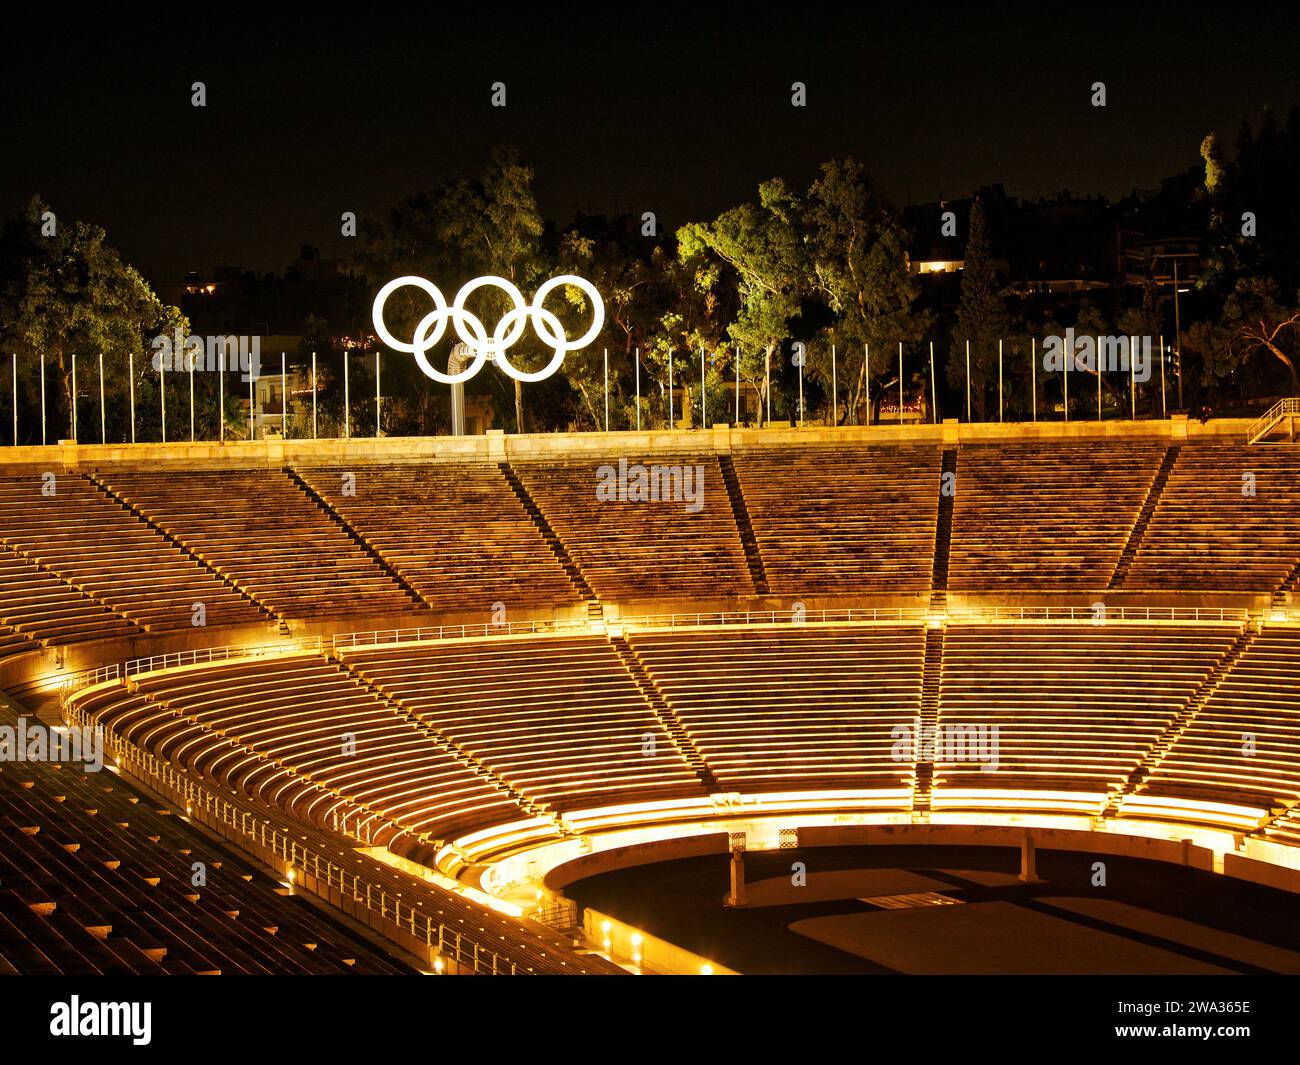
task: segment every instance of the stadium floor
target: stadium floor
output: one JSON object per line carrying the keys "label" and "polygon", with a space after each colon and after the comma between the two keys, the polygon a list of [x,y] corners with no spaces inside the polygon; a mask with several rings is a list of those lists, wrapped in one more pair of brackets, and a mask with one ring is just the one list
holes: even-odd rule
{"label": "stadium floor", "polygon": [[[1038,851],[1039,884],[1018,882],[1019,854],[1008,849],[911,847],[790,849],[746,854],[747,906],[735,909],[721,904],[729,886],[728,857],[717,854],[606,873],[570,886],[566,892],[579,901],[744,974],[1079,974],[1160,975],[1300,973],[1300,931],[1290,894],[1189,869],[1134,859]],[[791,887],[791,865],[804,861],[809,873],[805,887]],[[1106,886],[1093,887],[1093,862],[1105,861]]]}

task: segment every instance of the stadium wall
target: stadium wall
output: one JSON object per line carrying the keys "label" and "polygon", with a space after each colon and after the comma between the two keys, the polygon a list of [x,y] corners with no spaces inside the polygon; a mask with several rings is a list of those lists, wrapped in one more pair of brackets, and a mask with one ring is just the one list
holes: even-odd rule
{"label": "stadium wall", "polygon": [[940,424],[907,426],[803,427],[778,426],[754,429],[718,425],[709,430],[507,435],[496,429],[474,437],[394,437],[315,440],[270,439],[257,441],[96,444],[61,441],[56,445],[6,448],[0,455],[0,466],[46,468],[53,462],[68,470],[111,466],[273,468],[296,464],[319,465],[445,461],[529,461],[614,453],[643,454],[691,451],[725,454],[750,448],[822,445],[961,444],[1027,441],[1105,439],[1142,439],[1181,442],[1201,440],[1244,440],[1250,419],[1222,419],[1201,423],[1178,414],[1167,420],[1138,421],[1005,423],[962,423],[952,418]]}

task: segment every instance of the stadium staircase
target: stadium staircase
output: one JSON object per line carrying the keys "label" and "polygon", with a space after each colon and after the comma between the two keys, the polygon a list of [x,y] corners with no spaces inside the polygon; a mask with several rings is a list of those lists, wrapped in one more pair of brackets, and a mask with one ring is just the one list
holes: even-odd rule
{"label": "stadium staircase", "polygon": [[97,472],[91,471],[84,475],[89,483],[101,494],[113,503],[122,508],[168,543],[172,545],[206,571],[212,574],[232,591],[265,615],[267,620],[280,620],[281,628],[285,628],[285,620],[274,609],[260,600],[255,593],[238,582],[235,578],[215,567],[176,536],[116,492]]}
{"label": "stadium staircase", "polygon": [[582,573],[558,535],[529,493],[511,464],[501,461],[498,465],[502,474],[581,598],[586,602],[589,620],[595,622],[603,619],[603,609],[596,594]]}
{"label": "stadium staircase", "polygon": [[1280,400],[1251,424],[1247,431],[1247,443],[1253,445],[1266,438],[1286,419],[1290,425],[1290,419],[1300,417],[1300,398],[1291,397]]}
{"label": "stadium staircase", "polygon": [[1167,449],[1119,558],[1107,588],[1111,590],[1121,587],[1137,554],[1181,450],[1180,445],[1172,445]]}
{"label": "stadium staircase", "polygon": [[732,457],[728,453],[717,456],[755,591],[759,595],[771,594],[763,560],[740,483],[736,473]]}
{"label": "stadium staircase", "polygon": [[1209,673],[1120,787],[1112,791],[1102,815],[1103,820],[1117,816],[1122,800],[1135,792],[1169,752],[1177,741],[1195,720],[1201,710],[1218,689],[1259,634],[1258,629],[1247,626],[1223,657]]}
{"label": "stadium staircase", "polygon": [[433,607],[397,568],[385,557],[311,486],[294,468],[286,466],[283,471],[290,481],[312,501],[335,525],[392,580],[397,584],[412,602],[413,607],[419,609]]}
{"label": "stadium staircase", "polygon": [[1288,605],[1293,594],[1300,592],[1300,561],[1298,561],[1289,574],[1282,582],[1279,588],[1274,592],[1272,601],[1274,606],[1284,606]]}
{"label": "stadium staircase", "polygon": [[611,636],[610,641],[648,705],[653,710],[677,751],[691,768],[711,795],[722,790],[709,766],[691,740],[680,719],[656,684],[635,652],[623,635]]}
{"label": "stadium staircase", "polygon": [[936,627],[927,630],[922,685],[921,703],[917,729],[913,739],[916,762],[912,809],[912,821],[928,821],[931,809],[933,778],[933,760],[921,758],[928,743],[932,754],[937,731],[944,641],[944,629]]}
{"label": "stadium staircase", "polygon": [[[948,580],[952,535],[956,476],[958,455],[956,447],[944,450],[942,462],[931,586],[931,612],[943,612],[946,608]],[[950,474],[953,479],[954,491],[945,493],[943,488]]]}
{"label": "stadium staircase", "polygon": [[534,802],[497,774],[475,756],[442,733],[425,719],[387,693],[358,671],[350,669],[346,661],[339,661],[339,665],[346,670],[348,676],[382,702],[394,713],[424,734],[433,746],[464,766],[466,770],[506,796],[530,816],[549,821],[560,836],[574,835],[558,815]]}

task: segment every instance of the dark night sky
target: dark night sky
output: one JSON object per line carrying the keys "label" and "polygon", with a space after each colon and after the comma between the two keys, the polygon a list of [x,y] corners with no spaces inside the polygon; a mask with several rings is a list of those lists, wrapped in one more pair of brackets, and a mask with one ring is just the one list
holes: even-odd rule
{"label": "dark night sky", "polygon": [[[1270,103],[1282,112],[1300,100],[1300,22],[1291,6],[1265,15],[1246,5],[1219,5],[1214,15],[1179,15],[1173,7],[944,8],[904,4],[916,13],[884,16],[865,4],[856,15],[794,3],[686,9],[611,20],[612,5],[589,17],[566,5],[536,5],[516,23],[452,16],[439,4],[420,14],[389,15],[378,5],[340,18],[237,18],[219,5],[207,16],[172,7],[166,16],[6,16],[9,40],[0,69],[0,215],[10,217],[38,190],[61,215],[102,223],[114,243],[155,282],[223,262],[275,270],[307,242],[344,255],[351,245],[337,231],[342,210],[374,217],[404,195],[450,177],[477,174],[494,144],[514,144],[534,170],[543,213],[565,221],[575,209],[657,211],[663,225],[708,217],[752,195],[758,181],[778,174],[803,187],[826,157],[853,154],[900,203],[968,194],[977,185],[1000,181],[1014,194],[1035,195],[1060,189],[1121,194],[1197,163],[1200,139],[1213,128],[1232,143],[1240,123]],[[190,107],[190,84],[199,79],[209,87],[206,110]],[[489,107],[489,86],[507,83],[509,107]],[[790,107],[790,83],[807,82],[808,107]],[[1090,84],[1107,83],[1108,108],[1089,106]],[[519,8],[479,4],[482,12]]]}

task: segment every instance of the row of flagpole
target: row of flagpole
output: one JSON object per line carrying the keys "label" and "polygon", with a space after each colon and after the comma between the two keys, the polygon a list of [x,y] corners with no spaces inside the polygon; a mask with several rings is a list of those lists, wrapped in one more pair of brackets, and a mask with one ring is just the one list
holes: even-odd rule
{"label": "row of flagpole", "polygon": [[[1038,414],[1037,353],[1036,338],[1031,338],[1031,419],[1036,423]],[[939,411],[934,355],[934,341],[929,341],[928,347],[932,421],[938,423]],[[1005,421],[1004,355],[1003,341],[998,340],[998,422]],[[706,351],[700,348],[701,391],[700,406],[700,425],[707,428]],[[838,423],[838,382],[836,345],[831,345],[831,363],[832,417]],[[972,390],[970,340],[965,341],[966,380],[966,421],[972,421]],[[1163,335],[1160,341],[1161,418],[1167,417],[1166,372],[1166,353]],[[735,378],[735,423],[740,424],[740,398],[741,392],[740,351],[737,346],[734,350]],[[904,382],[904,343],[898,343],[899,421],[905,407]],[[641,430],[640,347],[634,351],[636,386],[636,430]],[[1065,359],[1062,377],[1062,405],[1065,422],[1070,421],[1069,398],[1069,359]],[[1137,390],[1136,361],[1130,358],[1130,418],[1137,419]],[[765,354],[764,394],[766,399],[766,422],[771,420],[771,376],[770,355]],[[865,407],[871,408],[870,344],[864,344]],[[803,359],[798,359],[798,423],[801,427],[804,421]],[[667,361],[667,393],[670,427],[674,424],[672,356]],[[609,360],[607,348],[604,353],[605,373],[605,430],[609,431]],[[1097,421],[1103,418],[1102,373],[1097,371]]]}
{"label": "row of flagpole", "polygon": [[[11,353],[12,444],[16,447],[19,439],[18,360],[16,353]],[[77,353],[71,353],[71,380],[70,439],[76,440],[79,423],[77,369]],[[134,354],[128,353],[128,370],[130,425],[130,443],[136,443],[136,418]],[[98,354],[98,379],[101,443],[107,443],[106,395],[104,385],[103,353]],[[41,445],[48,443],[45,368],[44,354],[39,356],[41,428]],[[280,372],[281,386],[281,435],[287,439],[288,379],[286,356],[282,351]],[[194,376],[196,359],[191,355],[188,361],[189,393],[189,442],[196,441]],[[159,368],[160,429],[162,442],[167,443],[166,369],[164,361]],[[318,431],[317,353],[311,352],[312,439],[316,439]],[[218,420],[223,440],[225,423],[225,358],[218,361]],[[382,407],[380,353],[375,352],[375,385],[376,437],[381,435]],[[350,438],[350,390],[348,358],[346,352],[343,357],[344,401],[344,438]],[[249,440],[255,439],[255,384],[265,375],[250,375],[249,380]],[[606,424],[608,429],[608,399],[607,395]]]}
{"label": "row of flagpole", "polygon": [[[288,438],[288,379],[286,355],[281,352],[281,436]],[[15,447],[18,442],[18,362],[16,353],[11,353],[12,395],[12,437]],[[707,426],[707,358],[705,349],[700,349],[700,426]],[[1037,349],[1035,337],[1031,341],[1031,419],[1038,421]],[[928,344],[932,422],[940,420],[934,357],[934,342]],[[349,361],[345,352],[343,359],[344,399],[344,438],[351,437]],[[1003,341],[998,341],[998,422],[1005,421],[1005,403]],[[128,353],[131,443],[135,443],[136,424],[134,354]],[[159,367],[161,441],[167,442],[166,374],[165,363]],[[376,438],[381,434],[382,406],[380,354],[375,351],[375,382]],[[195,359],[189,356],[189,435],[192,443],[196,438],[194,385]],[[77,355],[71,354],[72,408],[70,412],[72,440],[77,438]],[[41,444],[47,443],[45,359],[40,355]],[[98,354],[101,442],[106,442],[106,406],[103,371],[103,353]],[[312,440],[318,433],[316,352],[311,353]],[[766,421],[771,422],[771,353],[764,353],[764,391]],[[900,423],[905,405],[904,343],[898,342],[898,382]],[[837,347],[831,346],[832,418],[838,422]],[[675,425],[673,357],[667,361],[668,425]],[[641,430],[641,363],[638,346],[635,351],[636,429]],[[610,429],[609,357],[607,348],[604,353],[604,430]],[[972,421],[972,384],[970,368],[970,341],[965,342],[966,377],[966,421]],[[1160,337],[1161,417],[1167,417],[1165,348],[1164,337]],[[734,348],[735,376],[735,423],[741,423],[740,349]],[[864,344],[863,376],[867,411],[871,409],[870,345]],[[249,440],[254,439],[256,411],[254,389],[259,376],[249,375]],[[225,358],[219,360],[219,423],[224,440]],[[1065,421],[1069,422],[1069,360],[1065,360],[1062,378],[1062,403]],[[1130,415],[1136,420],[1137,394],[1136,362],[1130,359]],[[798,425],[804,422],[803,358],[798,359]],[[1097,418],[1103,419],[1102,375],[1097,373]]]}

